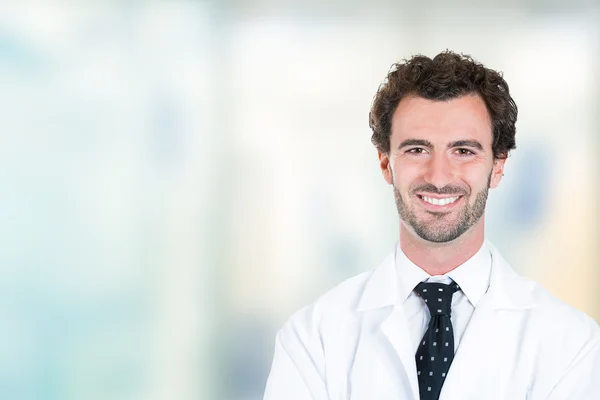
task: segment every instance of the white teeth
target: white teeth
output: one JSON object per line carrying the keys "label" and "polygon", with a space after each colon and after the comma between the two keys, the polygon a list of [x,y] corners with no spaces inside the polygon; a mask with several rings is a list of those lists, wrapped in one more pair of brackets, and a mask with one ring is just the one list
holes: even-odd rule
{"label": "white teeth", "polygon": [[459,196],[448,198],[440,199],[432,198],[425,196],[421,197],[427,202],[434,205],[438,205],[442,206],[447,205],[456,201],[459,197]]}

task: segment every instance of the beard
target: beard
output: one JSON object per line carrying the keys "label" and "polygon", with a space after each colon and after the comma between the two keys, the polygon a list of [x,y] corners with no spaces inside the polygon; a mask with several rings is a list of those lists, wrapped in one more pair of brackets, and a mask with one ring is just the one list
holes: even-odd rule
{"label": "beard", "polygon": [[[452,220],[448,219],[450,212],[439,212],[425,211],[435,220],[431,221],[419,220],[414,209],[404,202],[399,191],[394,184],[394,194],[396,206],[401,220],[414,230],[418,236],[427,241],[437,243],[443,243],[453,241],[467,231],[478,222],[484,213],[488,195],[492,172],[490,173],[486,187],[478,193],[473,204],[466,203],[460,211],[457,220]],[[414,193],[418,191],[433,193],[440,195],[445,194],[460,194],[464,196],[466,200],[470,192],[460,187],[452,186],[447,186],[441,189],[437,189],[434,185],[427,184],[416,187],[409,192]]]}

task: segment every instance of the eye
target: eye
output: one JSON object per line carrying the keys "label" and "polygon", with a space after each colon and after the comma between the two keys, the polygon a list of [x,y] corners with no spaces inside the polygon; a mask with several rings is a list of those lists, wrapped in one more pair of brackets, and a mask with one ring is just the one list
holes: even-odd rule
{"label": "eye", "polygon": [[464,148],[461,148],[456,150],[459,156],[467,156],[474,155],[474,153],[473,152],[469,150]]}
{"label": "eye", "polygon": [[421,148],[414,148],[407,150],[407,153],[414,154],[423,154],[425,153],[425,149]]}

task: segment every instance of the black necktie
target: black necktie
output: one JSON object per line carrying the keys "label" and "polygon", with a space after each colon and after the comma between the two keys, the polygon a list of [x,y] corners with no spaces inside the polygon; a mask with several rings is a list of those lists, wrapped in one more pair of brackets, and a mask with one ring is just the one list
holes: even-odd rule
{"label": "black necktie", "polygon": [[420,396],[420,400],[437,400],[440,395],[442,386],[454,357],[454,337],[451,319],[451,306],[453,293],[461,288],[454,283],[448,285],[440,283],[426,283],[422,282],[416,286],[415,290],[424,300],[430,312],[431,316],[428,328],[419,344],[416,354],[416,362]]}

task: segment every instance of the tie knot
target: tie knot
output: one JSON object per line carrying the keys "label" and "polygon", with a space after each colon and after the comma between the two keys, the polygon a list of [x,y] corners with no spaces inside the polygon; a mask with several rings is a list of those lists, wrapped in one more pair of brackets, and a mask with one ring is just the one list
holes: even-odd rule
{"label": "tie knot", "polygon": [[423,298],[430,312],[431,316],[438,315],[443,315],[450,316],[451,312],[451,306],[453,293],[461,289],[456,283],[447,284],[430,282],[432,283],[421,282],[416,286],[415,290],[418,295]]}

